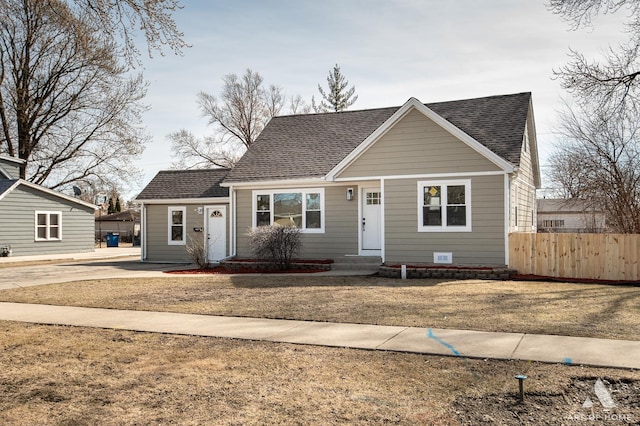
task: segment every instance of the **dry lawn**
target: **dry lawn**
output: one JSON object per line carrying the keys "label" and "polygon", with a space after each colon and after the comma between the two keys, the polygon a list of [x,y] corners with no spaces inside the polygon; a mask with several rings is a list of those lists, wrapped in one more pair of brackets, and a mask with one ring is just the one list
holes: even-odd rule
{"label": "dry lawn", "polygon": [[[278,424],[285,425],[346,424],[450,425],[461,424],[603,424],[568,420],[574,416],[609,415],[596,405],[592,410],[581,407],[587,397],[597,401],[592,389],[596,378],[602,378],[610,385],[618,408],[612,413],[627,420],[610,424],[636,424],[640,419],[640,372],[549,365],[527,362],[474,360],[385,352],[365,351],[270,343],[55,326],[29,325],[0,321],[0,425],[155,425],[159,424],[216,425]],[[525,405],[517,404],[517,382],[512,376],[520,373],[527,374]]]}
{"label": "dry lawn", "polygon": [[97,280],[0,291],[1,301],[190,313],[408,326],[469,329],[487,331],[519,332],[637,340],[640,327],[640,287],[539,282],[412,280],[405,281],[375,277],[272,276],[216,275],[188,277],[180,275],[154,279]]}
{"label": "dry lawn", "polygon": [[[296,425],[327,424],[475,425],[480,424],[603,424],[602,419],[616,419],[608,424],[637,424],[640,420],[640,371],[542,364],[533,362],[477,360],[376,351],[357,350],[97,329],[33,325],[0,321],[0,425],[94,425],[219,424],[223,425],[268,424]],[[636,339],[640,326],[640,288],[634,287],[524,282],[397,280],[370,277],[294,276],[171,276],[159,279],[97,280],[0,291],[2,301],[327,321],[520,332]],[[606,413],[598,403],[593,387],[597,378],[603,379],[618,407]],[[526,374],[526,404],[518,404],[516,374]],[[582,408],[587,397],[596,402],[593,408]]]}

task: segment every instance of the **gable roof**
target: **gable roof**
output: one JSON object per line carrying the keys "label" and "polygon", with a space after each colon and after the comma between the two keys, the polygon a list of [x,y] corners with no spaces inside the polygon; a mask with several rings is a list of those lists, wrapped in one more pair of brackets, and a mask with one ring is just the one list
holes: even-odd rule
{"label": "gable roof", "polygon": [[[413,98],[402,106],[358,111],[274,117],[268,124],[255,142],[226,177],[225,183],[312,178],[323,178],[329,174],[368,138],[375,138],[375,132],[408,105],[418,103]],[[514,166],[519,166],[521,148],[530,104],[531,92],[516,94],[425,104],[422,112],[434,114],[450,128],[455,130],[461,135]]]}
{"label": "gable roof", "polygon": [[140,201],[155,200],[182,199],[212,198],[229,196],[229,188],[221,187],[220,184],[230,170],[228,169],[194,169],[192,170],[172,170],[160,171],[142,191],[135,199]]}
{"label": "gable roof", "polygon": [[58,192],[22,179],[0,179],[0,201],[7,195],[20,186],[24,186],[44,193],[63,200],[81,205],[95,210],[97,206],[67,195]]}

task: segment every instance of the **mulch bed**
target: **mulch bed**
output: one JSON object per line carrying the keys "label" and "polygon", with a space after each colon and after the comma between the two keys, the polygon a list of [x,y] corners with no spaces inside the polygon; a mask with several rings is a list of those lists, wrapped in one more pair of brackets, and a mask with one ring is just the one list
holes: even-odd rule
{"label": "mulch bed", "polygon": [[[221,265],[213,267],[209,267],[201,269],[188,269],[168,271],[165,273],[174,274],[268,274],[278,274],[284,273],[288,274],[303,273],[312,273],[325,272],[331,269],[330,265],[334,262],[330,259],[314,260],[297,260],[292,262],[292,268],[284,270],[274,268],[268,263],[259,259],[233,259],[235,260],[224,261]],[[325,265],[321,267],[314,267],[314,265]]]}

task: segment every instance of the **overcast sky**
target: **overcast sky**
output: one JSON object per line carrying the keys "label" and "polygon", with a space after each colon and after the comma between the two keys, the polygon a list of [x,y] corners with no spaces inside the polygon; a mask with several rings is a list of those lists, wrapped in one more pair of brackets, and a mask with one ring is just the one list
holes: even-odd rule
{"label": "overcast sky", "polygon": [[281,86],[288,96],[299,94],[308,102],[314,94],[318,99],[317,84],[326,87],[326,77],[337,63],[350,84],[355,86],[358,99],[350,110],[403,105],[412,96],[425,103],[532,91],[541,164],[558,140],[554,132],[557,113],[567,95],[551,75],[567,61],[568,48],[572,47],[594,58],[624,39],[621,22],[624,16],[603,16],[594,21],[594,28],[569,31],[571,26],[545,9],[544,0],[184,0],[185,7],[174,16],[190,47],[182,56],[158,56],[144,62],[144,77],[150,82],[146,103],[152,108],[144,115],[144,124],[153,139],[138,164],[146,173],[140,188],[131,188],[134,197],[159,170],[169,169],[172,161],[167,134],[185,128],[200,136],[212,133],[196,104],[196,94],[201,91],[218,95],[222,89],[222,76],[232,73],[242,75],[248,67],[264,76],[265,83]]}

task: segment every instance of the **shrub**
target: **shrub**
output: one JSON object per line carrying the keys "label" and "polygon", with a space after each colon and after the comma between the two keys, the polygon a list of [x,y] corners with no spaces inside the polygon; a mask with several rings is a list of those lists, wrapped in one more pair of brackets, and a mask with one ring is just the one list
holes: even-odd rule
{"label": "shrub", "polygon": [[193,263],[197,265],[200,269],[204,269],[208,266],[208,262],[207,255],[204,245],[201,239],[189,237],[188,240],[189,241],[186,247],[186,250],[190,257]]}
{"label": "shrub", "polygon": [[283,270],[290,268],[292,261],[299,252],[302,246],[300,229],[293,226],[270,225],[251,228],[248,233],[249,239],[249,247],[253,253],[257,258],[266,260],[272,263],[275,268]]}

